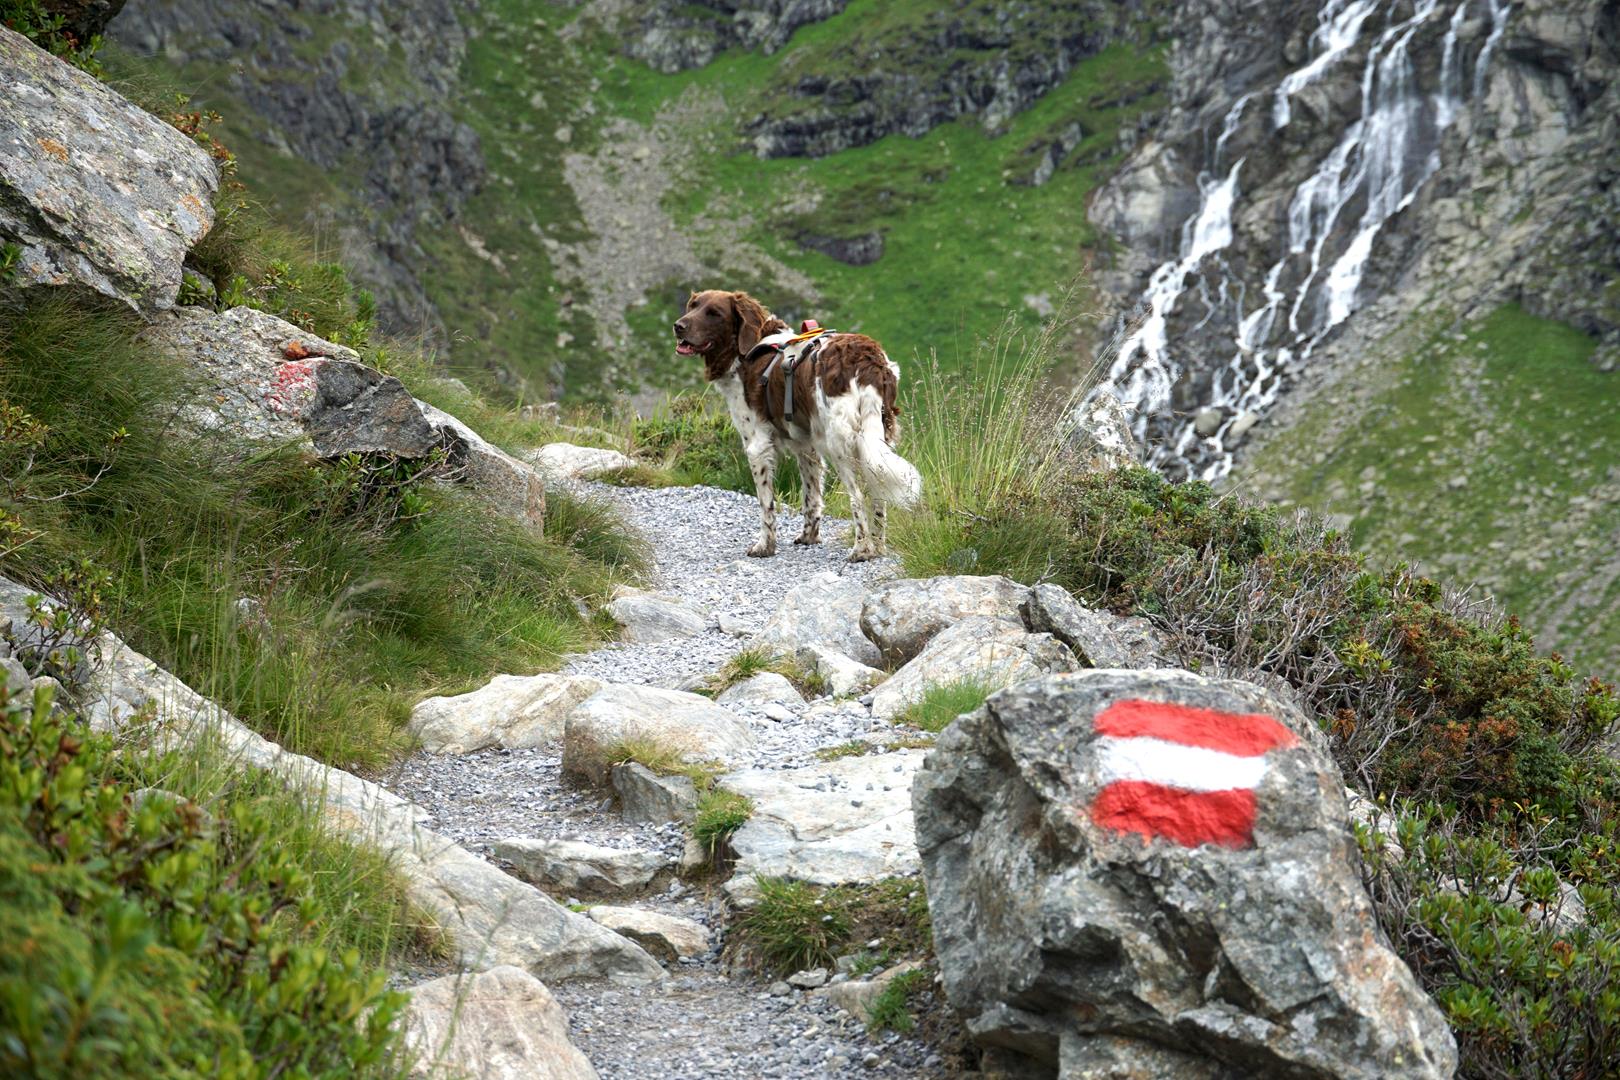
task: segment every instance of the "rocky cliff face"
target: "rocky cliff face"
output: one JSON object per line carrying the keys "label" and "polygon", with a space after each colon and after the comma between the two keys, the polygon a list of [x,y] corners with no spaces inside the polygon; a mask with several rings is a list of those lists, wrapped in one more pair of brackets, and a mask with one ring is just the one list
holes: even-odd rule
{"label": "rocky cliff face", "polygon": [[420,228],[455,218],[486,177],[478,135],[449,111],[467,39],[450,0],[304,0],[283,6],[212,3],[205,0],[132,0],[109,28],[114,40],[135,52],[218,73],[214,96],[225,91],[240,105],[231,118],[252,125],[256,137],[269,147],[333,178],[354,199],[351,207],[328,207],[336,219],[308,223],[338,233],[344,259],[377,294],[384,327],[399,333],[424,332],[441,344],[446,335],[420,281],[428,261],[417,239]]}
{"label": "rocky cliff face", "polygon": [[[1137,427],[1154,442],[1153,462],[1173,473],[1218,478],[1231,469],[1233,448],[1282,395],[1367,331],[1359,314],[1385,295],[1465,314],[1515,300],[1602,338],[1599,363],[1613,364],[1620,347],[1620,226],[1615,189],[1616,76],[1620,74],[1620,19],[1612,4],[1500,3],[1495,0],[1286,0],[1255,6],[1208,0],[1191,7],[1178,25],[1173,60],[1172,108],[1092,206],[1092,220],[1121,240],[1121,253],[1102,280],[1126,311],[1140,304],[1141,322],[1115,361],[1109,380],[1138,410]],[[1384,329],[1402,320],[1401,312],[1384,312]]]}
{"label": "rocky cliff face", "polygon": [[798,27],[828,18],[844,9],[847,0],[758,0],[740,3],[713,0],[697,3],[656,2],[638,5],[627,16],[625,53],[666,74],[704,66],[729,48],[757,49],[768,54],[780,48]]}

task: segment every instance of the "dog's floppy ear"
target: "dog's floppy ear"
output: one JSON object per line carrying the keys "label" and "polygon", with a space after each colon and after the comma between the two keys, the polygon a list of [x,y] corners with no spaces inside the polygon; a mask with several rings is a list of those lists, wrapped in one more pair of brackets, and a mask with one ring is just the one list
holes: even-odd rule
{"label": "dog's floppy ear", "polygon": [[736,347],[739,357],[747,358],[765,333],[766,325],[770,318],[760,303],[744,292],[733,292],[731,297],[736,328]]}

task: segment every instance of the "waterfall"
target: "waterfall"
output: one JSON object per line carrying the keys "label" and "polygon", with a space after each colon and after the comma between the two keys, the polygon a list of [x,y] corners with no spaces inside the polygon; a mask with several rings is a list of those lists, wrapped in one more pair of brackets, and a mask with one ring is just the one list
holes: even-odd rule
{"label": "waterfall", "polygon": [[[1225,475],[1232,463],[1226,439],[1234,420],[1265,413],[1324,336],[1357,309],[1367,263],[1383,225],[1410,203],[1439,166],[1439,141],[1466,103],[1460,37],[1471,0],[1322,0],[1304,65],[1286,74],[1269,93],[1271,131],[1279,131],[1293,122],[1292,98],[1344,64],[1360,64],[1360,113],[1288,197],[1285,237],[1256,291],[1233,272],[1224,253],[1234,242],[1233,214],[1240,205],[1238,178],[1245,159],[1225,165],[1226,146],[1243,127],[1247,103],[1265,90],[1253,90],[1240,97],[1224,117],[1207,172],[1199,176],[1199,209],[1183,226],[1178,254],[1153,271],[1143,297],[1144,319],[1121,347],[1105,386],[1135,412],[1134,423],[1154,466],[1211,480]],[[1189,418],[1170,413],[1172,391],[1185,372],[1170,326],[1174,317],[1226,329],[1230,352],[1212,373],[1206,403],[1223,409],[1224,420],[1212,436],[1198,436]],[[1418,35],[1444,18],[1439,85],[1428,93],[1420,86],[1411,52]],[[1505,0],[1486,0],[1492,27],[1474,65],[1472,93],[1479,94],[1491,53],[1504,32],[1510,6]]]}

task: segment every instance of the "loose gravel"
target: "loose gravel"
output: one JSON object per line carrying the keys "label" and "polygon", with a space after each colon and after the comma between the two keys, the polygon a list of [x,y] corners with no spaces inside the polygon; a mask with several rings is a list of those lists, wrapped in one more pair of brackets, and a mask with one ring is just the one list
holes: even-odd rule
{"label": "loose gravel", "polygon": [[[939,1058],[925,1043],[890,1032],[869,1035],[860,1023],[811,992],[792,990],[774,997],[769,982],[731,976],[722,968],[719,934],[709,956],[682,962],[665,985],[634,990],[575,983],[551,987],[571,1016],[571,1035],[605,1080],[661,1080],[754,1077],[928,1077],[945,1075]],[[814,574],[830,570],[869,584],[898,573],[892,560],[848,564],[848,522],[826,519],[820,546],[792,545],[803,523],[797,512],[779,512],[779,554],[770,560],[745,557],[758,525],[758,503],[751,497],[708,487],[647,489],[584,484],[582,490],[615,506],[629,526],[645,536],[654,559],[650,589],[706,612],[710,626],[701,635],[663,642],[613,645],[573,658],[563,670],[614,682],[678,687],[717,670],[771,617],[785,592]],[[491,844],[507,837],[564,838],[679,855],[685,839],[680,827],[623,822],[604,793],[564,782],[556,748],[413,756],[384,778],[385,785],[431,814],[430,828],[493,860]],[[821,700],[785,709],[733,708],[759,740],[752,766],[786,770],[815,762],[817,750],[862,738],[878,740],[894,731],[859,702]],[[676,882],[665,892],[629,902],[719,928],[725,913],[717,892]]]}

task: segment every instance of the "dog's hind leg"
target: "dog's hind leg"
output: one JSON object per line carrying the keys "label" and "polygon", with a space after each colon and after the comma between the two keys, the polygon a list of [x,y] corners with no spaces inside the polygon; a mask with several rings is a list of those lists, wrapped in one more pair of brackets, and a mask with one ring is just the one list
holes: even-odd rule
{"label": "dog's hind leg", "polygon": [[804,525],[800,536],[794,540],[794,544],[811,545],[820,543],[819,533],[824,507],[824,480],[825,466],[818,452],[813,448],[794,452],[799,469],[803,494]]}
{"label": "dog's hind leg", "polygon": [[761,510],[761,528],[754,544],[746,553],[752,557],[768,557],[776,554],[776,496],[774,486],[776,451],[774,444],[767,436],[748,441],[745,445],[745,449]]}

